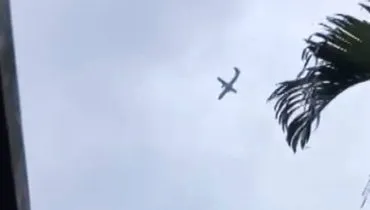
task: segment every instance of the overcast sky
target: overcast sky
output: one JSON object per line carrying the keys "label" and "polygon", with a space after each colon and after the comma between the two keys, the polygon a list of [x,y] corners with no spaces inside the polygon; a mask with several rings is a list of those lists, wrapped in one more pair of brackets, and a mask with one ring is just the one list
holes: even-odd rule
{"label": "overcast sky", "polygon": [[[32,209],[37,210],[259,210],[346,210],[359,208],[362,200],[361,193],[370,172],[370,164],[365,164],[370,157],[370,109],[369,84],[356,87],[340,96],[323,114],[321,127],[312,135],[311,149],[293,154],[285,142],[285,136],[274,119],[273,104],[266,104],[266,99],[280,81],[293,78],[303,66],[300,60],[305,38],[320,28],[316,25],[328,15],[336,13],[347,13],[360,17],[366,17],[365,12],[352,0],[273,1],[241,0],[158,0],[154,1],[144,0],[131,1],[125,0],[36,0],[32,1],[12,0],[13,19],[25,141]],[[229,94],[221,101],[216,100],[221,88],[215,77],[232,78],[234,65],[243,71],[235,86],[239,94]]]}

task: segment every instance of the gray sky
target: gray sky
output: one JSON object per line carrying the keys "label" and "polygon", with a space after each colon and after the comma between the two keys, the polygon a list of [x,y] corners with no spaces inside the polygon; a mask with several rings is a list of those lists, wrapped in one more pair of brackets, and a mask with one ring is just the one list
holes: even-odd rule
{"label": "gray sky", "polygon": [[[266,104],[266,99],[279,81],[294,77],[302,67],[300,57],[304,44],[303,39],[318,29],[317,24],[324,20],[325,16],[340,12],[366,17],[354,0],[305,1],[285,0],[281,1],[161,0],[154,1],[40,0],[30,1],[12,0],[15,40],[32,207],[38,210],[190,210],[298,210],[357,209],[362,201],[361,192],[370,171],[370,166],[365,160],[370,157],[370,131],[366,123],[370,118],[370,101],[368,97],[370,85],[366,84],[352,89],[341,96],[324,112],[322,124],[312,137],[310,149],[294,155],[285,143],[284,136],[274,118],[273,104]],[[236,85],[238,95],[229,94],[220,102],[217,97],[221,89],[216,77],[220,76],[227,79],[233,75],[232,66],[238,66],[242,73]]]}

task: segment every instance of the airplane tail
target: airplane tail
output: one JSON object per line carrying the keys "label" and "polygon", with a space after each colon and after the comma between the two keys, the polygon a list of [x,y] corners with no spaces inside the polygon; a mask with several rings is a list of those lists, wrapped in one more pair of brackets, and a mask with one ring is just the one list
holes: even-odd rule
{"label": "airplane tail", "polygon": [[237,90],[233,88],[231,88],[230,91],[236,94],[237,92]]}
{"label": "airplane tail", "polygon": [[227,82],[226,82],[222,79],[219,77],[217,77],[218,81],[222,84],[222,87],[226,86]]}

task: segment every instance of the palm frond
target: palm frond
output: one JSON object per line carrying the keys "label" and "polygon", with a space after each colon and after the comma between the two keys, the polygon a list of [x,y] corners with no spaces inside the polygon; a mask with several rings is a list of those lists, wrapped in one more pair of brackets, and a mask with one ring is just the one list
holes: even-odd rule
{"label": "palm frond", "polygon": [[[312,126],[316,121],[316,128],[319,124],[320,116],[321,111],[336,97],[345,90],[352,86],[370,79],[370,26],[369,22],[360,20],[348,15],[338,14],[332,17],[327,17],[328,24],[320,24],[324,28],[324,32],[315,33],[305,40],[307,47],[303,50],[302,59],[304,62],[304,66],[302,70],[295,79],[281,82],[268,99],[267,101],[276,100],[274,109],[278,121],[286,135],[286,141],[295,154],[299,143],[302,149],[308,142],[310,138],[312,130]],[[370,13],[370,7],[365,4],[359,4],[365,9]]]}

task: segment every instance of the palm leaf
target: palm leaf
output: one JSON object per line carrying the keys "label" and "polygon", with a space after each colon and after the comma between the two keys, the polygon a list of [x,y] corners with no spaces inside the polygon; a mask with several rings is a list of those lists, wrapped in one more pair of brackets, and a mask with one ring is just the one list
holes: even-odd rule
{"label": "palm leaf", "polygon": [[[336,97],[345,90],[359,83],[366,81],[370,79],[370,26],[369,22],[360,20],[348,15],[338,14],[332,17],[327,17],[328,24],[320,24],[324,28],[324,32],[315,33],[305,40],[307,47],[303,50],[302,57],[304,64],[303,70],[299,73],[295,79],[281,82],[268,99],[267,101],[276,100],[274,109],[276,113],[276,117],[284,132],[286,132],[286,141],[295,154],[299,143],[302,150],[308,142],[312,131],[312,126],[315,121],[317,127],[319,123],[321,111]],[[370,6],[361,3],[360,6],[370,13]]]}

